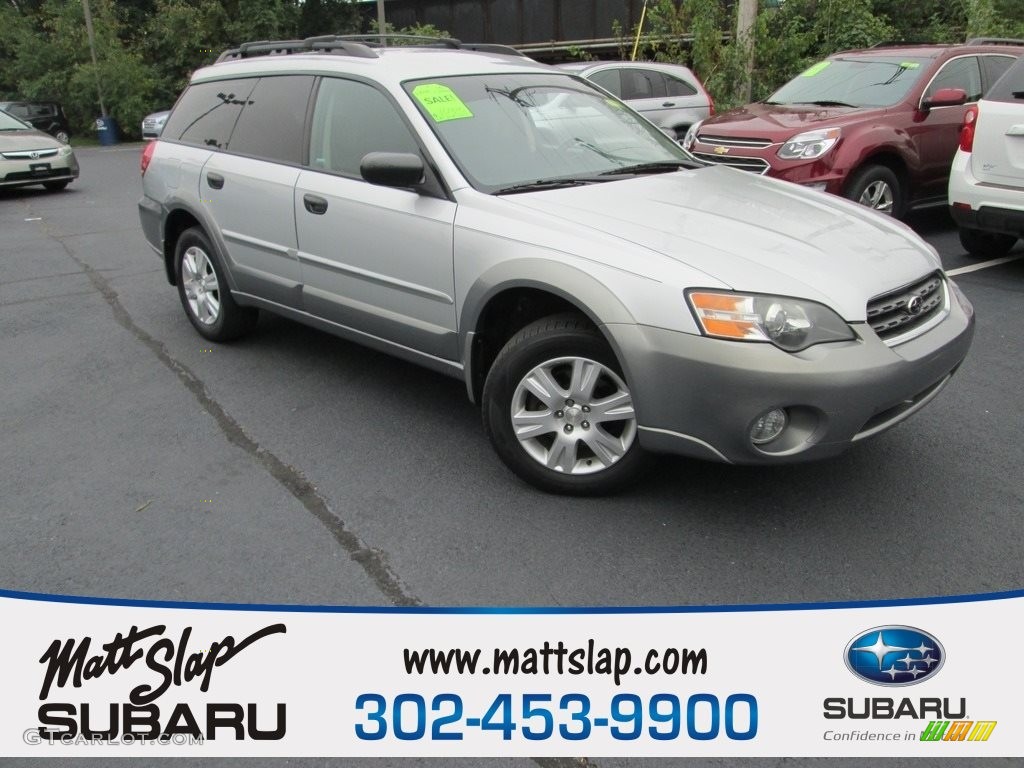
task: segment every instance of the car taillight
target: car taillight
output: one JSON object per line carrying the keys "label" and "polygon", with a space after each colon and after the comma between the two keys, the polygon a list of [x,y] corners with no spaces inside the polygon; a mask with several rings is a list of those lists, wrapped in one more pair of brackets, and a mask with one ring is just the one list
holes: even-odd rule
{"label": "car taillight", "polygon": [[151,141],[147,143],[142,152],[140,160],[140,171],[141,175],[145,175],[147,169],[151,161],[153,153],[156,147],[157,141]]}
{"label": "car taillight", "polygon": [[961,150],[965,152],[971,152],[973,149],[973,144],[976,124],[979,112],[978,105],[972,105],[966,111],[960,133],[959,145]]}

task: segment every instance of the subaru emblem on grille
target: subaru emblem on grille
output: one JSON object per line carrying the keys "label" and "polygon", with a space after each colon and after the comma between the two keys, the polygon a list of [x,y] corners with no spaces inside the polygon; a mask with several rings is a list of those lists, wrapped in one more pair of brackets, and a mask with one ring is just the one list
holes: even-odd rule
{"label": "subaru emblem on grille", "polygon": [[722,146],[716,146],[713,151],[719,155],[723,155],[729,153],[729,148]]}
{"label": "subaru emblem on grille", "polygon": [[922,298],[918,296],[914,296],[907,301],[906,308],[907,313],[911,315],[916,315],[920,313],[922,308],[923,302]]}

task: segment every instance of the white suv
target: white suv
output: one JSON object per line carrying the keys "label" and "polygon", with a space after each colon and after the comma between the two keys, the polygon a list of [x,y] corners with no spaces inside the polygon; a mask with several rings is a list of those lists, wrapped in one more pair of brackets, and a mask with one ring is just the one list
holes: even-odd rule
{"label": "white suv", "polygon": [[1020,57],[995,84],[987,95],[967,111],[961,131],[960,144],[952,167],[948,196],[951,214],[959,226],[961,243],[970,255],[977,257],[998,257],[1007,253],[1024,234],[1024,57]]}

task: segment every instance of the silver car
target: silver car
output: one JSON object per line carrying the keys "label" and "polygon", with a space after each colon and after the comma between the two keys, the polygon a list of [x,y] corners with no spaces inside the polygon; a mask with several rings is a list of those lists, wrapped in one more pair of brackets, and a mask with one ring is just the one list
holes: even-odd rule
{"label": "silver car", "polygon": [[170,114],[170,110],[162,110],[150,114],[145,117],[141,124],[141,135],[144,140],[151,140],[159,137]]}
{"label": "silver car", "polygon": [[73,180],[79,176],[79,165],[71,147],[0,109],[0,188],[42,185],[47,189],[54,191],[63,189]]}
{"label": "silver car", "polygon": [[667,132],[672,133],[681,141],[691,126],[715,114],[713,101],[695,74],[685,66],[659,62],[601,61],[564,63],[557,66],[592,81],[622,100]]}
{"label": "silver car", "polygon": [[253,329],[260,309],[279,314],[458,378],[481,409],[485,429],[498,455],[523,479],[547,491],[583,494],[607,493],[636,477],[644,449],[734,463],[773,464],[829,457],[906,419],[937,396],[967,354],[975,326],[971,305],[944,273],[936,252],[904,226],[848,201],[722,167],[693,168],[680,147],[646,119],[579,76],[512,57],[437,48],[376,49],[338,38],[251,44],[196,72],[158,139],[143,150],[142,228],[194,327],[206,339],[225,342]]}

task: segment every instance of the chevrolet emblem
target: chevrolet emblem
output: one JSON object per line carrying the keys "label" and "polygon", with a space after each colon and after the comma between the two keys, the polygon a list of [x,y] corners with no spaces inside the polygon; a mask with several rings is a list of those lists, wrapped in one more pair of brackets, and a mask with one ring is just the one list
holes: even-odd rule
{"label": "chevrolet emblem", "polygon": [[721,146],[716,146],[713,150],[715,154],[722,155],[726,154],[730,151],[727,147]]}

